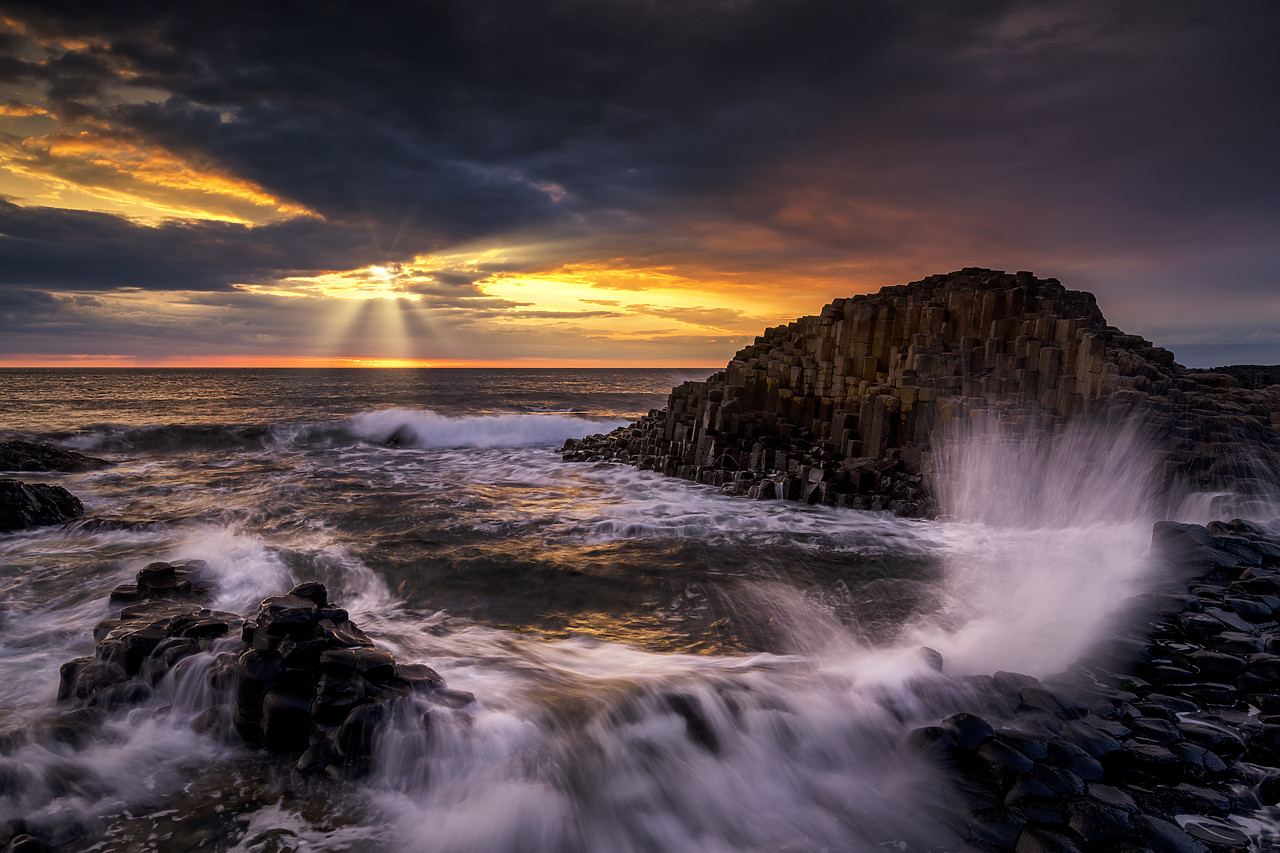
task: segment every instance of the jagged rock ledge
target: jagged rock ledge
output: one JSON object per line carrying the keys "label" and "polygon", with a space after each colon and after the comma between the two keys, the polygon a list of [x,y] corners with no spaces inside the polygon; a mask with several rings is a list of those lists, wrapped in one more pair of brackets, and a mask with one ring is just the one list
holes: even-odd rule
{"label": "jagged rock ledge", "polygon": [[768,330],[731,359],[725,370],[702,382],[688,382],[672,390],[667,406],[610,433],[565,442],[565,461],[615,461],[722,488],[725,493],[926,516],[938,511],[928,483],[933,467],[932,442],[940,429],[982,413],[999,412],[1001,418],[1053,424],[1081,416],[1137,413],[1144,419],[1160,459],[1160,486],[1168,495],[1228,487],[1247,495],[1271,493],[1280,461],[1280,386],[1257,387],[1277,374],[1269,368],[1230,368],[1223,372],[1190,371],[1175,363],[1173,353],[1107,325],[1092,294],[1065,289],[1056,279],[968,268],[868,295],[835,300],[816,315]]}

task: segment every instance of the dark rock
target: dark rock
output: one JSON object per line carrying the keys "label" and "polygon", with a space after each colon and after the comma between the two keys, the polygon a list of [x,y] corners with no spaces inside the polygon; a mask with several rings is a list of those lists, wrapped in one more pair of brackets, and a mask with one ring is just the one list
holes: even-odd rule
{"label": "dark rock", "polygon": [[1177,726],[1165,719],[1142,717],[1129,721],[1135,737],[1166,744],[1181,740],[1183,736]]}
{"label": "dark rock", "polygon": [[262,726],[262,745],[269,751],[275,753],[289,753],[303,751],[308,745],[308,740],[313,696],[316,690],[311,685],[283,682],[270,687],[265,693],[261,704]]}
{"label": "dark rock", "polygon": [[0,441],[0,471],[15,472],[50,472],[75,473],[98,469],[112,465],[108,461],[50,445],[18,440]]}
{"label": "dark rock", "polygon": [[1223,850],[1244,851],[1251,849],[1249,838],[1237,828],[1222,821],[1213,821],[1202,819],[1196,819],[1187,822],[1183,830],[1194,839],[1207,845],[1210,850],[1219,851]]}
{"label": "dark rock", "polygon": [[1211,679],[1233,678],[1246,670],[1246,664],[1244,660],[1233,655],[1217,652],[1200,650],[1189,654],[1188,658],[1201,674]]}
{"label": "dark rock", "polygon": [[1060,797],[1067,799],[1082,796],[1085,791],[1085,783],[1081,778],[1070,771],[1047,764],[1041,763],[1035,767],[1032,773],[1032,777],[1045,784]]}
{"label": "dark rock", "polygon": [[377,734],[385,718],[386,711],[382,705],[368,704],[355,708],[340,727],[337,738],[337,745],[344,762],[344,767],[348,773],[354,776],[361,776],[367,773],[375,745]]}
{"label": "dark rock", "polygon": [[1082,748],[1064,739],[1058,739],[1048,743],[1048,759],[1056,766],[1071,772],[1081,779],[1088,782],[1099,780],[1103,778],[1103,768],[1101,763]]}
{"label": "dark rock", "polygon": [[84,514],[83,504],[63,487],[37,483],[29,484],[10,479],[0,479],[0,532],[65,523]]}
{"label": "dark rock", "polygon": [[1100,759],[1108,773],[1114,767],[1123,773],[1138,774],[1161,781],[1177,780],[1181,773],[1181,764],[1176,755],[1168,748],[1158,744],[1135,742],[1128,742],[1122,752],[1112,753]]}
{"label": "dark rock", "polygon": [[279,638],[290,636],[305,638],[311,634],[318,621],[318,607],[313,601],[291,595],[269,597],[262,602],[256,618],[256,632],[262,632],[269,636]]}
{"label": "dark rock", "polygon": [[1272,607],[1262,601],[1250,598],[1234,597],[1228,597],[1223,600],[1226,607],[1250,622],[1265,622],[1272,620]]}
{"label": "dark rock", "polygon": [[371,639],[353,623],[348,620],[340,620],[320,619],[317,624],[318,633],[322,636],[333,641],[335,645],[346,647],[370,647],[374,645]]}
{"label": "dark rock", "polygon": [[123,584],[118,586],[110,593],[109,602],[114,605],[132,604],[144,600],[146,596],[139,591],[136,584]]}
{"label": "dark rock", "polygon": [[1179,732],[1190,742],[1210,750],[1219,756],[1236,757],[1244,752],[1243,738],[1228,728],[1208,721],[1188,718],[1179,721],[1177,725]]}
{"label": "dark rock", "polygon": [[455,710],[463,708],[475,702],[475,696],[471,692],[445,688],[439,688],[431,691],[427,696],[434,704],[443,706]]}
{"label": "dark rock", "polygon": [[1076,719],[1085,715],[1087,709],[1066,697],[1040,686],[1030,686],[1020,689],[1018,694],[1023,707],[1047,712],[1060,719]]}
{"label": "dark rock", "polygon": [[177,580],[177,567],[167,562],[152,562],[139,571],[137,575],[137,590],[145,596],[149,596],[156,590],[167,590],[173,588]]}
{"label": "dark rock", "polygon": [[1188,813],[1225,815],[1233,809],[1235,803],[1232,797],[1219,791],[1186,783],[1182,783],[1166,793],[1175,805],[1177,811]]}
{"label": "dark rock", "polygon": [[1220,756],[1205,748],[1191,743],[1180,743],[1172,745],[1173,750],[1182,763],[1185,777],[1194,781],[1207,781],[1220,779],[1227,775],[1229,769]]}
{"label": "dark rock", "polygon": [[992,727],[980,717],[967,713],[959,713],[945,719],[940,725],[951,734],[959,746],[968,751],[975,751],[989,738],[994,734]]}
{"label": "dark rock", "polygon": [[1034,827],[1024,831],[1019,839],[1015,849],[1017,853],[1080,853],[1080,848],[1073,843],[1066,835],[1051,830]]}
{"label": "dark rock", "polygon": [[1090,797],[1073,800],[1066,805],[1067,826],[1087,844],[1093,846],[1117,837],[1128,831],[1132,825],[1130,812],[1095,798]]}
{"label": "dark rock", "polygon": [[319,608],[326,608],[328,601],[327,587],[318,582],[304,582],[295,586],[290,590],[289,595],[311,601]]}
{"label": "dark rock", "polygon": [[1005,743],[998,738],[991,738],[984,742],[976,752],[977,756],[985,762],[991,772],[1003,787],[1010,785],[1016,779],[1031,772],[1034,767],[1034,762],[1024,754]]}
{"label": "dark rock", "polygon": [[397,664],[396,671],[397,676],[409,683],[415,692],[425,692],[445,687],[445,681],[434,669],[424,664]]}
{"label": "dark rock", "polygon": [[1071,721],[1063,725],[1062,732],[1063,737],[1095,758],[1101,760],[1106,756],[1114,753],[1123,751],[1123,745],[1115,738],[1099,730],[1085,721]]}
{"label": "dark rock", "polygon": [[1190,836],[1175,823],[1148,815],[1138,815],[1133,818],[1134,826],[1142,842],[1158,853],[1209,853],[1208,849],[1200,842]]}
{"label": "dark rock", "polygon": [[275,652],[253,649],[243,653],[240,657],[237,668],[236,705],[237,713],[252,721],[260,719],[263,699],[267,691],[283,676],[285,669],[279,654]]}
{"label": "dark rock", "polygon": [[998,848],[1013,849],[1027,820],[1017,812],[1002,806],[977,810],[969,814],[967,821],[970,839],[994,845]]}
{"label": "dark rock", "polygon": [[354,708],[364,700],[366,684],[361,676],[353,672],[344,677],[322,676],[318,683],[310,709],[311,716],[318,722],[325,725],[340,725]]}

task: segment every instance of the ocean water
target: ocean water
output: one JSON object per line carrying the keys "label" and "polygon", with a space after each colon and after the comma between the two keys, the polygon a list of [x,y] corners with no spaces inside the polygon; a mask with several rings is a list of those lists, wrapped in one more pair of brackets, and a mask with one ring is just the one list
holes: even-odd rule
{"label": "ocean water", "polygon": [[[98,851],[818,851],[941,850],[957,843],[947,820],[959,806],[948,781],[904,749],[904,735],[966,706],[964,675],[1010,670],[1046,677],[1072,666],[1098,637],[1123,627],[1132,597],[1166,582],[1150,555],[1149,456],[1136,429],[1031,442],[992,423],[940,438],[946,518],[940,521],[720,496],[715,489],[619,466],[561,462],[563,440],[608,430],[663,404],[670,387],[710,371],[567,370],[0,370],[0,437],[49,441],[115,462],[100,472],[17,476],[64,485],[86,503],[87,521],[0,537],[0,822],[20,818],[71,848]],[[406,701],[382,738],[371,777],[354,783],[302,778],[262,753],[212,742],[189,725],[210,700],[195,662],[143,706],[115,713],[99,737],[72,745],[40,736],[40,721],[54,710],[59,664],[93,652],[93,625],[114,615],[106,595],[149,561],[206,559],[219,608],[251,614],[259,601],[304,580],[321,580],[361,627],[402,662],[428,663],[477,702],[458,710]],[[943,675],[929,665],[922,646],[942,653]]]}

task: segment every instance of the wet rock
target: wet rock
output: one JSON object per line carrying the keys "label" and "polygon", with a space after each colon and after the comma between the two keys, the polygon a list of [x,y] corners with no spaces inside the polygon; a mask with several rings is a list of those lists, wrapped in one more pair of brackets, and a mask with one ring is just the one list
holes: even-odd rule
{"label": "wet rock", "polygon": [[1033,827],[1025,830],[1020,837],[1015,848],[1016,853],[1080,853],[1080,848],[1064,834],[1047,829]]}
{"label": "wet rock", "polygon": [[1027,822],[1024,816],[1013,810],[1002,806],[977,810],[968,815],[967,822],[969,837],[973,840],[989,844],[1002,849],[1012,849]]}
{"label": "wet rock", "polygon": [[[1066,722],[1061,730],[1064,738],[1096,759],[1102,760],[1109,755],[1122,751],[1124,748],[1120,741],[1083,720]],[[1129,729],[1121,727],[1127,733]]]}
{"label": "wet rock", "polygon": [[256,632],[265,633],[268,637],[279,638],[290,636],[305,638],[312,634],[318,620],[318,607],[313,601],[293,595],[267,597],[261,604],[256,619]]}
{"label": "wet rock", "polygon": [[112,465],[108,461],[50,445],[19,440],[0,441],[0,471],[13,472],[50,472],[75,473],[98,469]]}
{"label": "wet rock", "polygon": [[1075,799],[1066,805],[1066,825],[1089,846],[1095,846],[1124,834],[1132,827],[1131,814],[1125,810],[1092,797]]}
{"label": "wet rock", "polygon": [[1001,785],[1006,787],[1022,776],[1031,772],[1034,768],[1034,762],[1024,754],[1010,746],[998,738],[991,738],[984,742],[976,752],[977,756],[985,762],[996,779],[1000,781]]}
{"label": "wet rock", "polygon": [[63,487],[39,483],[30,484],[10,479],[0,479],[0,532],[21,530],[32,527],[61,524],[84,515],[84,508],[82,502]]}
{"label": "wet rock", "polygon": [[1247,667],[1246,663],[1242,658],[1229,654],[1218,652],[1199,650],[1192,653],[1187,657],[1202,675],[1212,680],[1233,678],[1244,672]]}
{"label": "wet rock", "polygon": [[[140,572],[137,587],[153,598],[121,607],[120,618],[104,620],[95,628],[98,656],[70,661],[60,671],[59,696],[63,702],[81,702],[85,714],[137,705],[152,699],[152,688],[183,668],[185,661],[208,651],[217,655],[201,660],[203,685],[222,700],[194,717],[193,729],[224,742],[244,741],[295,761],[299,771],[337,778],[367,773],[378,728],[384,724],[390,704],[418,696],[445,708],[460,709],[474,702],[473,694],[448,689],[439,673],[424,664],[398,665],[391,653],[378,649],[347,617],[346,610],[329,604],[326,589],[318,583],[298,584],[290,594],[265,599],[252,620],[172,597],[175,590],[208,568],[198,560],[183,564],[151,563]],[[65,737],[72,738],[79,730],[69,724]]]}
{"label": "wet rock", "polygon": [[1249,840],[1240,830],[1221,821],[1212,821],[1201,819],[1196,819],[1187,822],[1183,830],[1194,839],[1203,843],[1212,851],[1229,851],[1243,853],[1251,848]]}
{"label": "wet rock", "polygon": [[1242,738],[1227,727],[1209,721],[1186,718],[1179,721],[1177,725],[1179,731],[1189,742],[1207,749],[1222,757],[1236,757],[1244,752],[1244,743]]}
{"label": "wet rock", "polygon": [[1166,719],[1144,717],[1140,717],[1129,721],[1135,737],[1160,743],[1167,744],[1180,740],[1184,737],[1178,727]]}
{"label": "wet rock", "polygon": [[386,712],[384,706],[376,704],[366,704],[355,708],[343,723],[338,732],[336,743],[338,751],[343,758],[345,770],[351,775],[362,776],[368,772],[370,760],[373,754],[377,735],[385,718]]}
{"label": "wet rock", "polygon": [[315,604],[317,608],[325,608],[328,603],[328,595],[326,587],[322,584],[317,582],[304,582],[293,587],[287,595],[308,600]]}
{"label": "wet rock", "polygon": [[444,688],[445,684],[444,679],[432,668],[424,664],[396,664],[396,676],[408,682],[412,689],[418,692],[427,692]]}
{"label": "wet rock", "polygon": [[976,751],[986,740],[994,735],[993,729],[985,720],[973,714],[965,713],[959,713],[945,719],[941,724],[942,728],[949,732],[960,747],[968,751]]}
{"label": "wet rock", "polygon": [[1138,836],[1144,844],[1161,853],[1209,853],[1208,848],[1181,829],[1176,823],[1148,815],[1137,815],[1132,819]]}
{"label": "wet rock", "polygon": [[1034,710],[1043,711],[1053,715],[1059,719],[1076,719],[1085,715],[1086,708],[1066,697],[1040,686],[1027,686],[1018,691],[1019,698],[1023,707]]}
{"label": "wet rock", "polygon": [[302,681],[283,680],[266,690],[261,707],[263,747],[272,753],[289,753],[304,750],[308,746],[312,704],[315,693],[315,685]]}

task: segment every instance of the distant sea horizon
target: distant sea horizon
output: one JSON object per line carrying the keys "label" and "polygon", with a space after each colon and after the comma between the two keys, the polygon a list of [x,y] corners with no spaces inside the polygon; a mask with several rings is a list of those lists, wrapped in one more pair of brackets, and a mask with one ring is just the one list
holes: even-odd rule
{"label": "distant sea horizon", "polygon": [[[33,363],[5,363],[0,355],[0,370],[300,370],[321,371],[344,370],[496,370],[532,372],[550,370],[640,370],[715,371],[724,369],[734,355],[730,351],[722,362],[672,362],[637,364],[605,364],[555,363],[542,364],[481,362],[475,363],[415,363],[393,359],[349,359],[350,363],[293,364],[285,363],[253,364],[237,363],[233,357],[225,363],[197,364],[137,363]],[[1157,340],[1152,343],[1173,352],[1177,362],[1191,370],[1237,365],[1280,365],[1280,343],[1165,344]]]}

